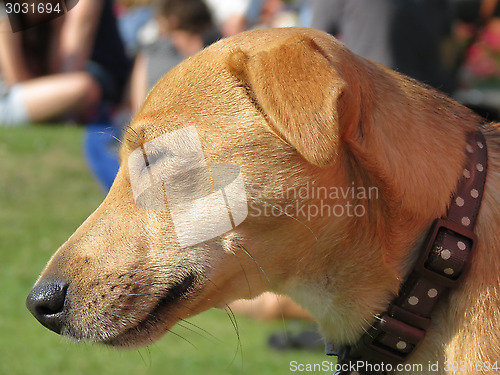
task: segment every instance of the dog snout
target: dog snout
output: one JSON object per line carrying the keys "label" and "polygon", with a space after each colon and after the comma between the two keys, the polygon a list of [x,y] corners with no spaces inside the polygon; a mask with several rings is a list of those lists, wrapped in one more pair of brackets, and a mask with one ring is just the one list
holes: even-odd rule
{"label": "dog snout", "polygon": [[65,317],[66,295],[67,295],[68,283],[59,279],[50,278],[40,280],[33,288],[27,298],[26,305],[29,310],[40,323],[49,329],[59,334],[64,324]]}

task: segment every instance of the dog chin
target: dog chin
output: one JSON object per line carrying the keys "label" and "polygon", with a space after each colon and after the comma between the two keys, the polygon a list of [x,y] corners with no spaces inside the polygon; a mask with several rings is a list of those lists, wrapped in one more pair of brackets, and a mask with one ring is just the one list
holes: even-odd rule
{"label": "dog chin", "polygon": [[127,310],[115,311],[113,316],[116,321],[112,323],[106,321],[109,316],[97,318],[96,324],[81,325],[81,323],[67,324],[61,329],[61,335],[71,341],[87,343],[100,343],[116,347],[131,348],[148,345],[157,340],[166,333],[180,320],[190,315],[186,307],[196,295],[196,291],[201,287],[197,283],[198,278],[195,274],[190,273],[177,283],[172,285],[166,290],[149,311],[145,312],[143,318],[132,318]]}
{"label": "dog chin", "polygon": [[176,314],[181,306],[188,302],[187,300],[193,297],[198,277],[194,273],[190,273],[179,282],[171,286],[161,298],[157,302],[153,309],[147,313],[144,319],[135,325],[111,339],[102,341],[105,344],[118,347],[136,347],[151,344],[162,336],[182,318],[182,314]]}
{"label": "dog chin", "polygon": [[120,349],[132,349],[150,345],[159,339],[170,330],[171,327],[176,324],[178,320],[169,320],[161,323],[145,323],[149,325],[142,325],[142,322],[137,326],[128,329],[124,332],[113,338],[100,342],[100,343]]}

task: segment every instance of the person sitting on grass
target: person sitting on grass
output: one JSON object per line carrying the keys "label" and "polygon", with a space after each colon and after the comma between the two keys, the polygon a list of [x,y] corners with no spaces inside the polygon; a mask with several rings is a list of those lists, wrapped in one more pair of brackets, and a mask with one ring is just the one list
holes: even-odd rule
{"label": "person sitting on grass", "polygon": [[144,47],[137,57],[132,74],[131,85],[131,101],[133,110],[137,110],[144,100],[148,92],[152,87],[163,75],[182,61],[220,38],[220,32],[214,28],[211,14],[206,4],[201,0],[159,0],[157,11],[157,20],[159,32],[158,41]]}
{"label": "person sitting on grass", "polygon": [[[113,0],[80,0],[72,9],[62,16],[42,25],[14,33],[10,30],[9,21],[3,3],[0,2],[0,125],[13,126],[44,122],[59,122],[69,119],[83,122],[92,121],[100,114],[100,104],[107,102],[109,106],[119,101],[128,78],[130,65],[118,32],[113,12]],[[36,17],[36,14],[28,14],[24,17]]]}

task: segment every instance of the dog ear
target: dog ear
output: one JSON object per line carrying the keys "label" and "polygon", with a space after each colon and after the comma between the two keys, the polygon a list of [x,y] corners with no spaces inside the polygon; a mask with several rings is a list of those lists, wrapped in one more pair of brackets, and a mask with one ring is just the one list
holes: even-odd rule
{"label": "dog ear", "polygon": [[308,162],[321,167],[330,165],[335,162],[343,131],[356,124],[359,113],[359,100],[355,100],[354,96],[342,76],[329,61],[328,57],[313,39],[298,35],[275,47],[251,56],[240,50],[233,53],[229,61],[230,70],[244,82],[249,90],[249,94],[267,119],[270,126],[277,135],[297,150]]}

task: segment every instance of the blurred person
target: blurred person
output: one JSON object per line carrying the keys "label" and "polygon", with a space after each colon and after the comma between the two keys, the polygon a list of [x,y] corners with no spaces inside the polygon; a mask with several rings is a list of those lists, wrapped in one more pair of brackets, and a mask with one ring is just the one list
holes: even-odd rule
{"label": "blurred person", "polygon": [[119,31],[126,48],[127,53],[129,57],[134,58],[138,52],[141,44],[140,35],[142,29],[151,23],[154,18],[154,0],[120,0],[117,2],[118,6],[118,11],[117,18]]}
{"label": "blurred person", "polygon": [[454,94],[455,99],[472,109],[477,113],[491,121],[500,121],[500,0],[450,0],[454,8],[454,12],[458,21],[455,29],[455,33],[459,51],[456,66],[460,78],[458,90]]}
{"label": "blurred person", "polygon": [[[120,100],[123,88],[129,73],[129,64],[115,22],[112,0],[81,0],[69,12],[47,24],[16,33],[10,31],[9,22],[2,2],[0,6],[0,124],[13,126],[46,121],[57,121],[67,116],[83,121],[93,120],[100,115],[100,103],[116,103]],[[41,42],[40,34],[45,36]]]}
{"label": "blurred person", "polygon": [[338,37],[355,53],[435,87],[447,93],[454,92],[456,76],[446,69],[442,57],[442,44],[451,34],[452,13],[448,0],[310,0],[310,9],[312,13],[311,26],[325,31]]}
{"label": "blurred person", "polygon": [[302,1],[290,1],[286,2],[282,0],[251,0],[246,15],[247,23],[249,29],[260,29],[278,27],[293,27],[302,25],[302,10],[307,8],[302,6]]}
{"label": "blurred person", "polygon": [[228,37],[234,35],[247,29],[247,23],[246,16],[251,0],[205,0],[211,11],[214,16],[215,23],[222,33],[222,37]]}
{"label": "blurred person", "polygon": [[[135,62],[130,83],[130,105],[133,112],[137,111],[146,97],[147,93],[165,73],[186,58],[200,50],[220,37],[219,33],[213,27],[211,15],[205,3],[201,0],[161,0],[156,2],[156,21],[158,25],[159,35],[156,41],[144,46],[137,56]],[[121,131],[120,126],[111,127],[106,123],[89,126],[85,146],[88,163],[105,191],[109,190],[113,182],[119,167],[117,139],[121,138]]]}
{"label": "blurred person", "polygon": [[159,38],[155,43],[145,46],[143,51],[137,57],[132,74],[131,85],[131,104],[134,111],[138,109],[146,97],[147,93],[162,76],[182,61],[212,43],[220,37],[212,22],[212,17],[208,7],[202,0],[160,0],[158,4],[157,20],[160,34]]}

